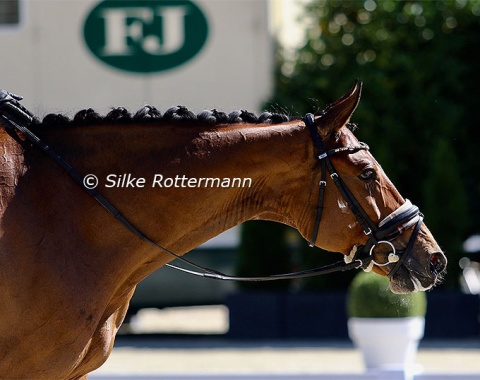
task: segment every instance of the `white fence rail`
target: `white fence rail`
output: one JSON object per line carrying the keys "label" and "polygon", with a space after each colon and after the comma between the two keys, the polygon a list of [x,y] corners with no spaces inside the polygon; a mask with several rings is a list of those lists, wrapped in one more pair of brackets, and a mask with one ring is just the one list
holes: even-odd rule
{"label": "white fence rail", "polygon": [[376,370],[363,373],[353,373],[305,374],[197,374],[153,375],[96,375],[94,374],[89,376],[89,380],[152,380],[156,379],[161,380],[480,380],[480,373],[450,373],[446,374],[426,373],[416,373],[412,374],[404,371],[384,370]]}

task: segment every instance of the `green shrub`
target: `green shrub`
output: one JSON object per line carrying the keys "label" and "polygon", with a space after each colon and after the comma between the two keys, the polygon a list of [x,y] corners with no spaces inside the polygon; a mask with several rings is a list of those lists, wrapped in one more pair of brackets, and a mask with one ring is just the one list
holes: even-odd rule
{"label": "green shrub", "polygon": [[347,312],[350,317],[369,318],[396,318],[403,317],[424,316],[426,312],[426,296],[424,292],[419,292],[399,295],[392,292],[389,288],[389,279],[374,273],[359,272],[355,277],[349,287],[347,299]]}

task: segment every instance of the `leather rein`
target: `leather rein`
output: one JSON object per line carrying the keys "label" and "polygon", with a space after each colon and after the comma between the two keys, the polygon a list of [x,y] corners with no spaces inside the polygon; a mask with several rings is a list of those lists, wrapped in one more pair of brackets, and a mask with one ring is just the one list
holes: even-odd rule
{"label": "leather rein", "polygon": [[[26,141],[20,137],[19,132],[35,146],[46,154],[56,162],[86,191],[128,230],[142,240],[193,268],[197,270],[192,270],[168,264],[165,266],[193,275],[212,279],[251,282],[280,280],[302,278],[359,268],[370,271],[374,264],[378,266],[385,266],[392,263],[396,263],[388,275],[390,277],[398,270],[412,249],[422,223],[423,217],[418,208],[408,201],[380,222],[378,226],[373,222],[358,202],[335,170],[330,160],[330,156],[344,152],[352,153],[361,150],[369,150],[368,146],[363,143],[353,147],[344,147],[326,151],[319,134],[312,114],[307,114],[303,120],[309,129],[318,154],[316,158],[321,166],[321,179],[319,185],[319,195],[313,235],[309,246],[314,246],[321,222],[326,184],[326,176],[328,172],[367,236],[369,240],[365,246],[357,246],[350,256],[346,256],[345,260],[329,265],[302,271],[259,277],[245,277],[231,276],[218,271],[201,266],[175,253],[149,238],[127,220],[97,189],[85,187],[82,175],[29,129],[34,119],[33,115],[18,102],[23,98],[0,89],[0,119],[5,126],[8,133],[18,142],[23,145]],[[415,224],[414,230],[406,247],[403,251],[397,251],[390,241]],[[382,244],[389,245],[393,251],[388,256],[388,262],[381,264],[373,261],[373,249]]]}

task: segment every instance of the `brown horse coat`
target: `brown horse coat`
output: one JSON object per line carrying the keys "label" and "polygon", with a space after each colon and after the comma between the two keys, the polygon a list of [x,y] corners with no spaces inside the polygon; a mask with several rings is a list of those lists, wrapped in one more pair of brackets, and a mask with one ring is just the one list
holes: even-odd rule
{"label": "brown horse coat", "polygon": [[[0,298],[0,378],[79,379],[100,366],[110,355],[116,333],[123,320],[137,283],[173,258],[163,252],[155,250],[125,229],[52,160],[34,147],[22,147],[1,128],[0,133],[2,152],[0,167]],[[215,124],[192,122],[132,122],[127,125],[108,123],[79,127],[37,129],[43,139],[82,174],[95,174],[99,181],[98,188],[132,223],[153,240],[179,254],[185,253],[225,230],[247,220],[258,219],[274,220],[295,227],[304,237],[310,237],[314,222],[320,173],[309,133],[300,119],[274,125],[258,123]],[[377,222],[405,202],[368,151],[360,151],[331,158],[343,179],[372,219]],[[346,209],[338,192],[328,178],[324,216],[316,244],[326,249],[347,254],[366,238],[353,215]],[[410,291],[415,289],[414,276],[421,289],[431,288],[437,277],[429,272],[429,256],[435,253],[446,263],[440,249],[425,226],[415,242],[415,254],[391,280],[393,290]],[[320,134],[329,148],[358,144],[357,139],[346,126],[359,100],[361,87],[357,84],[346,96],[331,105],[317,121]],[[152,186],[156,174],[166,178],[180,178],[180,186],[190,179],[211,178],[251,178],[250,186],[224,187]],[[367,169],[377,171],[377,180],[366,183],[358,178]],[[118,185],[119,178],[127,175],[140,181],[130,181],[128,187]],[[409,237],[407,233],[394,241],[397,246],[405,245]],[[385,275],[387,268],[374,268]],[[385,252],[378,251],[379,261]]]}

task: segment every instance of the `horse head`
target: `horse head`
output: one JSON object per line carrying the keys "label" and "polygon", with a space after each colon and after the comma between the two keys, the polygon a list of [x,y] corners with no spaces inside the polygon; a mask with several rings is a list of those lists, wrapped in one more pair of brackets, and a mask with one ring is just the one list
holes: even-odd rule
{"label": "horse head", "polygon": [[348,123],[360,100],[362,85],[357,82],[349,92],[326,108],[321,115],[305,117],[305,122],[310,129],[315,145],[313,169],[315,174],[313,184],[320,184],[320,195],[312,190],[309,203],[310,221],[316,220],[316,224],[306,226],[304,236],[309,237],[313,234],[311,245],[342,252],[347,260],[366,258],[369,263],[364,268],[390,277],[390,287],[393,292],[401,293],[430,289],[440,280],[447,264],[447,259],[427,227],[422,223],[423,216],[416,207],[402,197],[370,152],[367,145],[359,142],[352,131],[352,125]]}

